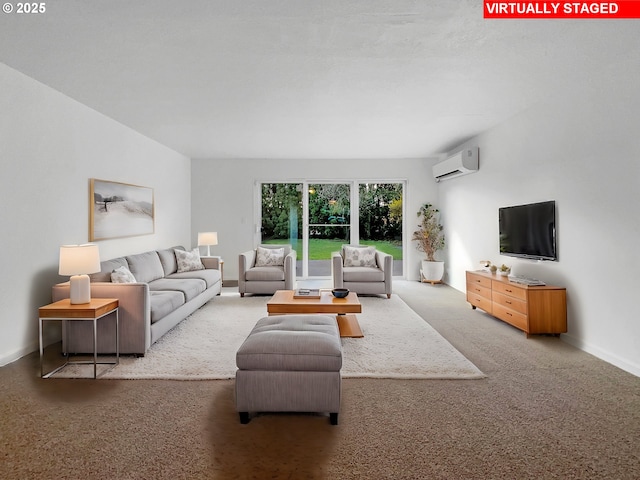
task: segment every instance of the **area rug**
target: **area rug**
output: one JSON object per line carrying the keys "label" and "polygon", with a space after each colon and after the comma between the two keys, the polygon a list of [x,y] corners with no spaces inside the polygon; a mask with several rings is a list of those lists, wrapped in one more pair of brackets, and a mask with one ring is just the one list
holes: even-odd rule
{"label": "area rug", "polygon": [[[364,338],[343,338],[343,366],[341,372],[343,378],[454,379],[481,379],[485,375],[410,308],[395,294],[389,299],[382,297],[360,297],[363,312],[357,316],[364,334]],[[257,321],[267,315],[266,306],[269,297],[241,297],[236,293],[227,293],[214,299],[182,322],[153,345],[143,358],[121,357],[119,365],[103,375],[103,379],[160,379],[199,380],[236,378],[235,354]],[[81,376],[80,372],[66,369],[58,377]]]}

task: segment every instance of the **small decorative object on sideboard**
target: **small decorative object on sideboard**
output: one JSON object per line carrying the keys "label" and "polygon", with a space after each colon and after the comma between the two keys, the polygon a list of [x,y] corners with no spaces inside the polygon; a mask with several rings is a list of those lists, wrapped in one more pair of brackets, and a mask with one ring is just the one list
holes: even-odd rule
{"label": "small decorative object on sideboard", "polygon": [[511,267],[507,266],[504,264],[503,264],[499,267],[497,267],[497,270],[499,274],[503,276],[507,276],[509,275],[511,271]]}
{"label": "small decorative object on sideboard", "polygon": [[491,261],[487,260],[481,260],[480,263],[484,268],[486,270],[490,272],[495,274],[498,268],[497,266],[491,263]]}

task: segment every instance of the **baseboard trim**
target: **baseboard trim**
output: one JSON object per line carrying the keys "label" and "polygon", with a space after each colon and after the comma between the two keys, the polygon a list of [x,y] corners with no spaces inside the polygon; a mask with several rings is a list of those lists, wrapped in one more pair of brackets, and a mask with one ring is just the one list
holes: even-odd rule
{"label": "baseboard trim", "polygon": [[633,363],[621,358],[616,355],[568,334],[562,334],[561,339],[567,343],[600,359],[636,376],[640,377],[640,365]]}
{"label": "baseboard trim", "polygon": [[0,357],[0,366],[4,366],[9,364],[35,351],[39,351],[39,343],[34,344],[30,345],[6,354]]}

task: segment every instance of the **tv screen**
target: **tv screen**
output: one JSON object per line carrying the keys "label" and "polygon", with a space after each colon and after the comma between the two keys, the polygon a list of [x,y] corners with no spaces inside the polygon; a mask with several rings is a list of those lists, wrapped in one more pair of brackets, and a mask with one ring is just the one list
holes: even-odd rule
{"label": "tv screen", "polygon": [[555,200],[544,202],[499,208],[499,231],[500,253],[504,255],[543,260],[557,261],[556,241]]}

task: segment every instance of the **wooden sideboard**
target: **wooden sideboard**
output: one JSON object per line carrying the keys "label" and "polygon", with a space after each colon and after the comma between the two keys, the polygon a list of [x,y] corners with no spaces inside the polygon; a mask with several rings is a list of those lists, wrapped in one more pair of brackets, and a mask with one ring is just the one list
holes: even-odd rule
{"label": "wooden sideboard", "polygon": [[556,286],[532,286],[511,282],[507,277],[483,271],[466,271],[467,299],[473,309],[479,308],[499,319],[504,321],[521,330],[528,336],[532,334],[554,334],[567,333],[566,288]]}

